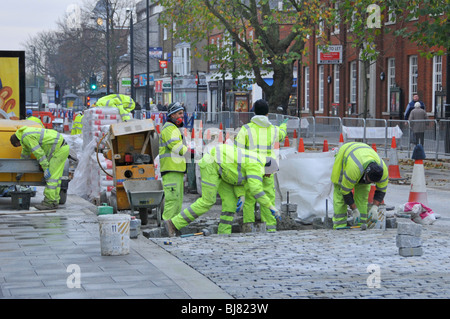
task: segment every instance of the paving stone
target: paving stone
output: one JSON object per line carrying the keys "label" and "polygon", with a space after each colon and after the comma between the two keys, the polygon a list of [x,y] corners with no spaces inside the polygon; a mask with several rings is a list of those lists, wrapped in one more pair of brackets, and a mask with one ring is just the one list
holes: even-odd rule
{"label": "paving stone", "polygon": [[422,232],[422,225],[418,224],[416,224],[413,222],[400,222],[402,223],[398,223],[397,230],[397,234],[402,235],[408,235],[413,236],[420,237]]}
{"label": "paving stone", "polygon": [[421,256],[423,255],[423,251],[422,247],[413,247],[409,248],[405,247],[400,247],[399,250],[399,255],[404,257]]}
{"label": "paving stone", "polygon": [[397,247],[402,248],[411,248],[418,247],[422,246],[422,241],[420,237],[413,236],[409,235],[397,235],[396,238],[396,243]]}

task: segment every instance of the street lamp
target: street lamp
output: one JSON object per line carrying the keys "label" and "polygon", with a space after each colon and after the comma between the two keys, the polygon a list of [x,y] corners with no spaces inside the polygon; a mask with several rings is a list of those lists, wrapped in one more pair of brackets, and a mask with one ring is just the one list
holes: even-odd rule
{"label": "street lamp", "polygon": [[135,89],[134,88],[134,44],[133,25],[133,17],[132,10],[130,9],[125,10],[130,13],[130,64],[131,84],[131,97],[134,101],[135,100],[134,93]]}

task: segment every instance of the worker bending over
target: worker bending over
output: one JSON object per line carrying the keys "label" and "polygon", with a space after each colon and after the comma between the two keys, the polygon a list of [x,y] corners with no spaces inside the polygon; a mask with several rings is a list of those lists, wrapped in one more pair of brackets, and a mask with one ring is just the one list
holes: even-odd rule
{"label": "worker bending over", "polygon": [[180,212],[182,207],[184,190],[184,175],[186,171],[186,160],[185,155],[189,149],[183,143],[182,135],[179,128],[183,126],[184,109],[180,103],[176,102],[169,106],[168,114],[168,119],[162,129],[159,140],[159,147],[160,169],[161,173],[165,198],[163,219],[170,219]]}
{"label": "worker bending over", "polygon": [[[334,185],[333,204],[334,208],[333,225],[333,229],[343,228],[347,226],[347,205],[352,210],[353,220],[353,226],[360,223],[365,224],[368,222],[368,198],[370,190],[370,184],[375,182],[376,186],[373,201],[373,205],[369,213],[372,220],[378,219],[378,207],[383,200],[385,195],[388,183],[388,170],[386,164],[372,148],[365,143],[351,142],[343,145],[339,150],[336,156],[331,175],[331,180]],[[354,195],[351,193],[354,189]]]}
{"label": "worker bending over", "polygon": [[[32,153],[35,156],[44,173],[44,177],[46,181],[46,186],[44,190],[44,200],[39,204],[34,206],[40,210],[54,209],[58,208],[60,197],[61,178],[63,174],[65,163],[69,155],[69,146],[65,141],[61,134],[54,130],[50,129],[43,129],[32,127],[24,126],[20,128],[11,136],[10,141],[14,147],[18,147],[22,146],[21,159],[29,159]],[[16,179],[19,181],[23,173],[18,173]]]}
{"label": "worker bending over", "polygon": [[[222,197],[222,211],[234,212],[239,210],[239,204],[243,201],[239,198],[245,195],[244,184],[247,182],[251,196],[257,197],[257,201],[263,207],[267,207],[274,215],[279,216],[279,212],[272,204],[268,196],[264,193],[263,188],[262,179],[265,174],[273,174],[278,168],[277,163],[269,158],[266,158],[253,152],[238,148],[233,145],[221,144],[209,150],[211,151],[205,154],[198,164],[200,168],[202,188],[202,196],[187,208],[171,219],[164,221],[164,225],[170,237],[174,236],[176,232],[186,226],[209,210],[215,204],[218,190]],[[231,233],[231,224],[232,220],[226,219],[221,215],[219,226],[218,233]]]}
{"label": "worker bending over", "polygon": [[[255,114],[252,118],[250,123],[242,126],[235,140],[236,146],[253,151],[265,157],[270,157],[275,161],[278,156],[275,152],[275,143],[285,140],[287,128],[287,119],[282,122],[280,126],[272,125],[268,118],[269,106],[265,100],[260,99],[254,103],[253,108]],[[243,219],[244,225],[255,222],[255,208],[256,198],[250,195],[249,189],[247,189],[243,206]],[[273,206],[275,205],[275,197],[274,174],[263,176],[263,189],[265,193],[269,198]],[[266,227],[267,231],[272,232],[276,231],[276,220],[267,207],[261,207],[261,220],[266,223]]]}
{"label": "worker bending over", "polygon": [[122,94],[111,94],[103,97],[98,100],[95,104],[96,107],[114,107],[118,108],[121,118],[123,122],[129,121],[131,119],[130,115],[131,111],[135,109],[135,103],[133,99],[129,96]]}

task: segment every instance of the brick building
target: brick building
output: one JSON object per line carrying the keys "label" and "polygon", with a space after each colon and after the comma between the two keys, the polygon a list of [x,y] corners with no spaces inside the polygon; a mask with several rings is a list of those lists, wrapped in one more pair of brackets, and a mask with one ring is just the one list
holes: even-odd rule
{"label": "brick building", "polygon": [[[368,85],[364,83],[362,63],[358,59],[358,53],[346,40],[349,33],[344,25],[340,25],[327,33],[335,51],[324,55],[324,60],[319,62],[319,54],[317,44],[319,40],[316,35],[311,36],[308,41],[309,51],[300,68],[300,84],[297,90],[297,94],[300,98],[300,108],[303,115],[353,117],[361,117],[364,112],[364,87],[368,86],[367,113],[367,118],[403,119],[403,114],[407,105],[412,99],[413,94],[419,94],[421,100],[425,103],[427,112],[430,118],[441,117],[445,98],[447,55],[439,56],[428,59],[421,56],[417,45],[401,37],[395,37],[392,32],[386,33],[382,29],[376,43],[377,50],[381,52],[375,63],[371,64],[367,73]],[[400,28],[396,22],[388,22],[387,17],[381,28]],[[401,25],[410,28],[416,21],[408,21]],[[333,64],[333,60],[340,58],[337,64]]]}

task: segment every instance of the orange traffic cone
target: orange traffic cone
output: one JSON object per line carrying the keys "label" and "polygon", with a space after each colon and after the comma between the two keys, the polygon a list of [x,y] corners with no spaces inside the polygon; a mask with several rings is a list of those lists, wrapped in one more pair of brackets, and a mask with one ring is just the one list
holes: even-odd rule
{"label": "orange traffic cone", "polygon": [[304,149],[304,145],[303,138],[300,138],[298,148],[298,152],[302,152],[306,151]]}
{"label": "orange traffic cone", "polygon": [[377,152],[377,148],[375,143],[372,143],[372,147],[375,151],[376,152]]}
{"label": "orange traffic cone", "polygon": [[210,141],[211,139],[211,132],[208,128],[206,132],[207,133],[206,137],[207,141]]}
{"label": "orange traffic cone", "polygon": [[423,161],[425,158],[425,153],[422,146],[419,143],[414,149],[412,157],[415,161],[413,169],[413,175],[412,175],[410,191],[408,202],[418,202],[423,204],[428,205],[427,198],[425,175]]}
{"label": "orange traffic cone", "polygon": [[290,146],[289,142],[289,138],[286,134],[284,145],[284,147],[289,147]]}
{"label": "orange traffic cone", "polygon": [[329,150],[328,144],[327,140],[324,140],[323,148],[323,152],[328,152]]}
{"label": "orange traffic cone", "polygon": [[67,112],[64,117],[64,125],[63,123],[64,127],[63,128],[64,132],[68,132],[70,131],[69,126],[68,116],[68,112]]}
{"label": "orange traffic cone", "polygon": [[344,134],[340,133],[339,145],[339,149],[344,143],[344,140],[343,135]]}
{"label": "orange traffic cone", "polygon": [[159,135],[160,133],[160,125],[156,125],[156,130]]}
{"label": "orange traffic cone", "polygon": [[388,169],[389,175],[389,179],[395,180],[402,179],[401,174],[400,176],[400,171],[398,163],[398,158],[396,146],[396,140],[394,135],[392,138],[392,140],[390,153],[389,160],[389,164]]}
{"label": "orange traffic cone", "polygon": [[[223,138],[223,133],[222,129],[219,130],[218,143],[224,143]],[[222,127],[222,124],[221,125]]]}

